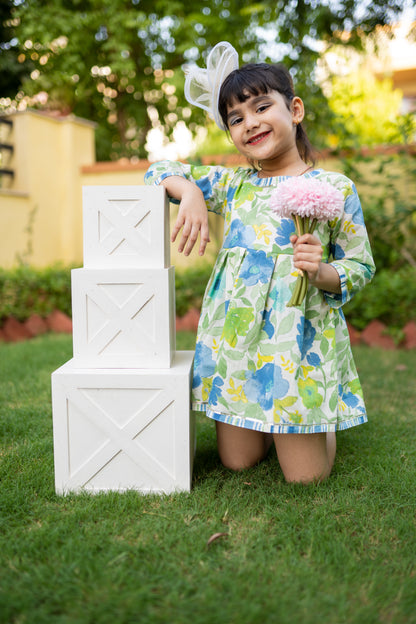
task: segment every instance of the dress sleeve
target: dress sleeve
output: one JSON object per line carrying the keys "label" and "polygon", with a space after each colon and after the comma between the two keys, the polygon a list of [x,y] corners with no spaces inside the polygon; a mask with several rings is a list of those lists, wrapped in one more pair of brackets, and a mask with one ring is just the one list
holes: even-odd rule
{"label": "dress sleeve", "polygon": [[[167,160],[154,163],[149,168],[145,175],[144,182],[148,185],[159,184],[166,178],[170,176],[181,176],[195,183],[202,191],[209,211],[224,215],[227,202],[227,194],[231,179],[233,174],[233,170],[218,166],[195,166]],[[170,198],[173,203],[180,203],[176,199]]]}
{"label": "dress sleeve", "polygon": [[324,292],[325,299],[332,308],[339,308],[347,302],[372,279],[375,272],[375,266],[365,225],[360,200],[353,182],[349,181],[348,188],[343,190],[346,195],[343,214],[332,229],[330,254],[332,258],[331,263],[340,275],[341,293],[337,294]]}

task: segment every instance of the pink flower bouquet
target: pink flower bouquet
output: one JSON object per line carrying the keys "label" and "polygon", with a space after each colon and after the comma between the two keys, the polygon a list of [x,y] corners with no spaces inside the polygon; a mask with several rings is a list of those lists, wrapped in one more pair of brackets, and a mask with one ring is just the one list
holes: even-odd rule
{"label": "pink flower bouquet", "polygon": [[[271,209],[283,218],[293,218],[296,226],[296,232],[298,236],[307,233],[313,233],[318,222],[331,221],[341,214],[344,203],[344,197],[342,192],[329,183],[315,178],[294,177],[279,184],[271,199]],[[298,270],[298,276],[293,294],[287,306],[299,306],[304,301],[308,286],[308,275]]]}

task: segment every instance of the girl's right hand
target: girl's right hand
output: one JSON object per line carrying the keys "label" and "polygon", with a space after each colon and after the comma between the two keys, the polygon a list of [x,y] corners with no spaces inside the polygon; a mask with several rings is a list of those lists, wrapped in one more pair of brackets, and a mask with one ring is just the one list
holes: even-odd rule
{"label": "girl's right hand", "polygon": [[165,179],[162,183],[168,191],[169,195],[180,200],[178,215],[172,231],[171,242],[175,241],[182,228],[182,233],[178,247],[178,252],[184,251],[184,255],[188,256],[195,245],[199,233],[200,237],[199,255],[202,256],[209,241],[208,213],[205,201],[201,190],[192,182],[177,176],[172,176]]}

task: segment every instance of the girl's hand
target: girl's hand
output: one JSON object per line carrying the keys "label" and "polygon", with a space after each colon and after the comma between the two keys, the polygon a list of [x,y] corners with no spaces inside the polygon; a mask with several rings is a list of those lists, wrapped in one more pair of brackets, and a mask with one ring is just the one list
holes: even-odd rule
{"label": "girl's hand", "polygon": [[180,200],[178,215],[171,234],[171,242],[175,241],[182,228],[182,233],[178,247],[178,252],[184,251],[185,256],[188,256],[192,250],[197,240],[199,233],[200,237],[199,255],[203,255],[205,251],[207,243],[210,242],[208,222],[208,213],[205,201],[201,190],[192,182],[178,176],[171,176],[162,181],[162,185],[166,187],[170,195]]}
{"label": "girl's hand", "polygon": [[293,235],[290,239],[294,248],[294,267],[307,273],[310,283],[314,284],[315,282],[319,280],[319,275],[322,264],[323,249],[319,239],[308,233],[298,237],[297,235]]}
{"label": "girl's hand", "polygon": [[330,264],[322,263],[323,248],[318,238],[309,233],[301,236],[293,235],[290,239],[294,247],[294,267],[307,273],[310,283],[314,286],[325,291],[335,293],[341,293],[340,279],[337,270]]}

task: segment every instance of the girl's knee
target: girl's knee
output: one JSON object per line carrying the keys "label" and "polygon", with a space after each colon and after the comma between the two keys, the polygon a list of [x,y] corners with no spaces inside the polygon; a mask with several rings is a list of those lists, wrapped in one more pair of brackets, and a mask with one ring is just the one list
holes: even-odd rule
{"label": "girl's knee", "polygon": [[261,462],[266,456],[272,442],[270,435],[255,431],[233,426],[224,423],[216,422],[218,451],[222,464],[226,467],[235,471],[240,471],[254,466]]}
{"label": "girl's knee", "polygon": [[320,434],[284,434],[275,436],[275,445],[280,465],[286,481],[290,483],[300,483],[304,484],[321,482],[328,478],[331,473],[334,462],[336,449],[335,437],[334,433],[328,434],[322,433]]}
{"label": "girl's knee", "polygon": [[237,472],[253,467],[258,464],[262,460],[251,461],[247,461],[247,459],[238,457],[231,455],[221,456],[220,452],[220,458],[222,465],[226,468]]}
{"label": "girl's knee", "polygon": [[318,469],[308,469],[303,471],[299,470],[295,470],[284,468],[282,469],[286,483],[297,483],[305,485],[315,483],[320,483],[326,480],[330,476],[331,472],[331,467],[328,462],[327,466],[318,467]]}

